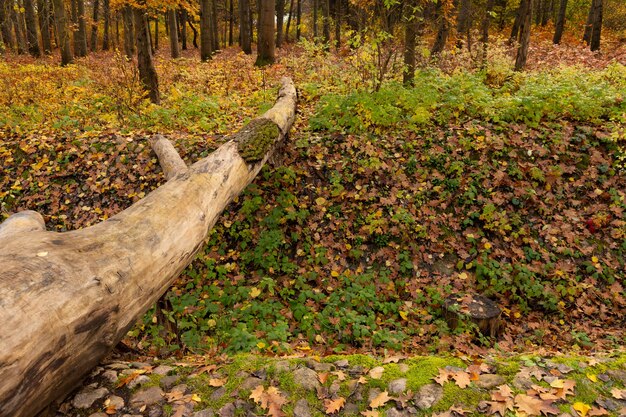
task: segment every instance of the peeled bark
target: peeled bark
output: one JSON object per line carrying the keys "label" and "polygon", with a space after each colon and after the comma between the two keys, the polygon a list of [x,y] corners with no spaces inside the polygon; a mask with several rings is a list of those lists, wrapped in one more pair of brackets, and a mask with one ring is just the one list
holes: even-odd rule
{"label": "peeled bark", "polygon": [[246,126],[212,154],[187,168],[173,148],[163,145],[161,138],[155,138],[155,150],[160,160],[175,159],[175,164],[163,166],[168,182],[129,208],[105,221],[84,229],[62,233],[44,230],[42,217],[33,212],[24,212],[11,216],[0,227],[0,321],[3,325],[0,346],[0,416],[32,417],[53,401],[64,397],[119,342],[134,324],[163,294],[204,244],[204,239],[225,206],[253,180],[277,145],[284,139],[295,118],[296,92],[291,80],[284,78],[279,98],[272,109]]}

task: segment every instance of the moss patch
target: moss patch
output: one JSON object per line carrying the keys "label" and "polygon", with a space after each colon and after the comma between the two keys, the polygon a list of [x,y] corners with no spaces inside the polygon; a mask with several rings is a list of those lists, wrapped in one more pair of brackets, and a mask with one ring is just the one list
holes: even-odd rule
{"label": "moss patch", "polygon": [[271,120],[263,118],[258,118],[253,120],[232,136],[232,138],[237,144],[239,154],[248,164],[262,160],[278,137],[280,133],[278,126]]}

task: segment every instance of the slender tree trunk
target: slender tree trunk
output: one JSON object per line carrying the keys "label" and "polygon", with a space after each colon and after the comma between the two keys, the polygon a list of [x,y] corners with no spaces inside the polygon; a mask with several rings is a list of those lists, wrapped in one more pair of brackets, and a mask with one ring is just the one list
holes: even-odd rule
{"label": "slender tree trunk", "polygon": [[319,0],[313,0],[313,33],[314,39],[317,39],[319,35],[318,34],[318,18]]}
{"label": "slender tree trunk", "polygon": [[327,44],[330,42],[330,7],[329,0],[321,0],[322,10],[322,30],[323,42]]}
{"label": "slender tree trunk", "polygon": [[590,44],[591,38],[592,29],[593,21],[593,13],[596,2],[596,0],[592,0],[592,1],[588,14],[586,22],[585,27],[583,38],[583,41],[588,45]]}
{"label": "slender tree trunk", "polygon": [[553,14],[554,8],[554,0],[545,0],[544,5],[545,6],[543,10],[541,25],[542,26],[546,26],[547,24],[550,20]]}
{"label": "slender tree trunk", "polygon": [[125,55],[130,59],[134,56],[135,50],[135,44],[134,21],[133,12],[131,6],[125,5],[123,11],[124,35],[124,45]]}
{"label": "slender tree trunk", "polygon": [[418,12],[416,1],[411,1],[408,6],[409,7],[407,20],[405,24],[404,61],[403,83],[406,85],[413,85],[416,67],[416,40],[421,17]]}
{"label": "slender tree trunk", "polygon": [[63,0],[52,0],[54,9],[55,20],[61,53],[61,65],[64,66],[73,63],[73,57],[70,42],[70,34],[68,29],[68,25],[65,8]]}
{"label": "slender tree trunk", "polygon": [[103,52],[110,48],[110,20],[111,22],[110,7],[109,0],[103,0],[103,18],[104,22],[102,48]]}
{"label": "slender tree trunk", "polygon": [[137,61],[140,79],[152,103],[158,104],[160,100],[157,74],[154,65],[152,57],[152,48],[150,44],[150,34],[147,16],[143,10],[136,8],[134,10],[134,16],[136,32],[137,54]]}
{"label": "slender tree trunk", "polygon": [[33,2],[33,0],[24,0],[26,31],[29,52],[32,56],[37,57],[41,57],[41,49],[39,43],[37,28],[37,19]]}
{"label": "slender tree trunk", "polygon": [[336,0],[335,5],[335,40],[337,50],[341,47],[341,35],[342,13],[342,0]]}
{"label": "slender tree trunk", "polygon": [[241,48],[244,53],[249,55],[252,53],[251,42],[251,29],[250,22],[251,20],[250,15],[251,13],[249,0],[239,0],[239,18],[240,40],[240,44]]}
{"label": "slender tree trunk", "polygon": [[512,27],[511,34],[509,38],[509,43],[513,44],[518,41],[520,33],[520,28],[523,18],[522,14],[524,5],[524,0],[522,0],[516,12],[515,19]]}
{"label": "slender tree trunk", "polygon": [[487,59],[488,46],[489,38],[489,31],[491,20],[492,13],[495,5],[495,0],[487,0],[486,8],[485,13],[481,26],[481,32],[482,54],[482,58],[481,60],[483,66]]}
{"label": "slender tree trunk", "polygon": [[257,46],[257,58],[255,64],[257,66],[263,66],[273,64],[275,59],[275,44],[274,40],[275,24],[275,19],[274,15],[275,9],[275,0],[260,0],[260,6],[259,23],[257,35],[258,39]]}
{"label": "slender tree trunk", "polygon": [[38,0],[38,16],[42,42],[42,49],[44,54],[51,54],[52,50],[52,46],[50,32],[50,5],[49,0]]}
{"label": "slender tree trunk", "polygon": [[297,4],[296,21],[296,41],[300,41],[301,31],[301,0],[296,0]]}
{"label": "slender tree trunk", "polygon": [[291,24],[293,13],[294,4],[294,0],[290,0],[290,4],[285,33],[285,39],[288,44],[289,41],[289,36]]}
{"label": "slender tree trunk", "polygon": [[187,10],[184,8],[182,8],[180,14],[180,29],[182,46],[182,50],[187,50],[187,33],[186,29],[188,16]]}
{"label": "slender tree trunk", "polygon": [[10,10],[15,36],[17,46],[17,50],[18,54],[25,54],[27,51],[27,47],[26,40],[24,34],[24,27],[22,17],[20,13],[12,7]]}
{"label": "slender tree trunk", "polygon": [[194,19],[191,19],[187,21],[193,33],[193,38],[192,43],[195,49],[196,48],[197,50],[198,46],[197,40],[198,36],[198,33],[196,28],[192,21]]}
{"label": "slender tree trunk", "polygon": [[155,19],[154,34],[153,38],[152,38],[154,42],[153,46],[155,50],[158,50],[159,48],[159,18],[157,13],[157,17]]}
{"label": "slender tree trunk", "polygon": [[92,52],[95,52],[97,49],[98,41],[97,43],[98,35],[99,8],[100,6],[99,0],[93,0],[93,10],[92,21],[91,26],[92,24],[91,32],[90,47]]}
{"label": "slender tree trunk", "polygon": [[210,13],[211,15],[211,9],[210,0],[200,0],[201,11],[200,18],[200,36],[201,40],[200,44],[201,50],[201,60],[204,61],[211,59],[213,52],[213,48],[211,24]]}
{"label": "slender tree trunk", "polygon": [[219,43],[219,34],[218,19],[217,0],[211,0],[211,15],[210,13],[211,25],[212,34],[213,50],[217,52],[220,48]]}
{"label": "slender tree trunk", "polygon": [[116,11],[115,16],[115,36],[114,40],[113,45],[117,47],[120,43],[120,13]]}
{"label": "slender tree trunk", "polygon": [[275,0],[276,10],[276,32],[275,37],[276,47],[280,48],[283,42],[284,14],[285,4],[285,0]]}
{"label": "slender tree trunk", "polygon": [[431,49],[431,55],[435,55],[441,53],[444,49],[446,45],[450,30],[450,25],[444,13],[442,6],[441,0],[438,1],[437,8],[437,17],[439,20],[439,24],[437,33],[435,39],[434,43]]}
{"label": "slender tree trunk", "polygon": [[9,6],[10,2],[6,0],[0,0],[0,29],[5,46],[11,49],[15,49],[15,40],[13,36],[11,25],[10,12]]}
{"label": "slender tree trunk", "polygon": [[533,11],[533,15],[535,19],[535,26],[539,26],[541,21],[541,17],[542,13],[541,14],[543,0],[531,0],[532,4],[531,7]]}
{"label": "slender tree trunk", "polygon": [[514,67],[516,71],[522,71],[526,64],[531,30],[533,11],[533,0],[522,0],[522,4],[520,6],[522,8],[522,21],[520,27],[520,42],[516,56],[515,67]]}
{"label": "slender tree trunk", "polygon": [[180,51],[178,37],[178,33],[176,25],[176,11],[173,7],[167,10],[167,18],[169,30],[169,36],[171,52],[171,58],[180,58]]}
{"label": "slender tree trunk", "polygon": [[[470,22],[471,6],[471,0],[460,0],[460,5],[457,17],[457,25],[456,29],[457,35],[457,47],[462,48],[465,43],[463,39],[465,38],[469,39]],[[465,45],[469,48],[471,48],[469,44]]]}
{"label": "slender tree trunk", "polygon": [[561,0],[559,9],[556,21],[555,29],[555,33],[553,39],[553,44],[560,44],[564,28],[565,23],[566,15],[567,4],[568,0]]}
{"label": "slender tree trunk", "polygon": [[75,0],[77,9],[77,13],[78,29],[75,33],[75,56],[83,57],[87,55],[87,33],[86,28],[85,9],[85,5],[84,0]]}
{"label": "slender tree trunk", "polygon": [[234,43],[234,0],[229,0],[229,18],[228,39],[228,45],[233,47]]}
{"label": "slender tree trunk", "polygon": [[593,7],[593,14],[592,29],[590,47],[590,51],[596,51],[600,49],[601,33],[602,28],[603,12],[603,0],[595,0]]}

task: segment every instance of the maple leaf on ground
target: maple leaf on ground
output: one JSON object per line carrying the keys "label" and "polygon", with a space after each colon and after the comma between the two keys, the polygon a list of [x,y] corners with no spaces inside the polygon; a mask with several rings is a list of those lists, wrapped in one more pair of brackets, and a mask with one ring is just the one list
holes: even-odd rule
{"label": "maple leaf on ground", "polygon": [[492,392],[491,396],[492,400],[497,401],[505,401],[508,399],[512,399],[513,397],[513,391],[508,385],[504,384],[497,387],[499,389],[496,391]]}
{"label": "maple leaf on ground", "polygon": [[453,374],[453,378],[457,386],[461,388],[465,388],[469,386],[471,382],[470,374],[464,371],[460,371]]}
{"label": "maple leaf on ground", "polygon": [[318,379],[321,384],[325,384],[328,379],[329,375],[329,372],[321,372],[317,374],[318,378]]}
{"label": "maple leaf on ground", "polygon": [[546,403],[540,399],[523,394],[519,394],[515,396],[515,406],[518,410],[523,412],[530,416],[536,416],[541,415],[543,409]]}
{"label": "maple leaf on ground", "polygon": [[588,416],[600,416],[609,415],[610,413],[605,409],[601,407],[591,407],[593,408],[589,411]]}
{"label": "maple leaf on ground", "polygon": [[510,398],[506,401],[483,401],[478,404],[479,410],[485,413],[489,414],[493,414],[498,413],[502,416],[504,416],[507,410],[513,411],[513,402]]}
{"label": "maple leaf on ground", "polygon": [[333,400],[332,399],[328,399],[324,400],[325,413],[328,414],[332,414],[337,412],[343,408],[346,402],[345,398],[341,397],[338,398]]}
{"label": "maple leaf on ground", "polygon": [[372,409],[377,408],[383,405],[388,402],[391,398],[389,396],[387,391],[383,391],[372,400],[369,405]]}
{"label": "maple leaf on ground", "polygon": [[378,411],[374,410],[367,410],[360,413],[360,414],[365,417],[380,417],[380,415]]}
{"label": "maple leaf on ground", "polygon": [[611,391],[611,396],[612,394],[613,398],[620,400],[626,400],[626,389],[613,388]]}
{"label": "maple leaf on ground", "polygon": [[223,379],[217,378],[212,378],[210,379],[209,380],[209,386],[214,387],[220,387],[226,384],[227,380],[227,378],[221,378]]}
{"label": "maple leaf on ground", "polygon": [[560,399],[565,399],[567,395],[574,395],[574,388],[576,385],[576,381],[574,380],[563,380],[563,385],[562,387],[557,389],[554,393]]}
{"label": "maple leaf on ground", "polygon": [[454,376],[454,371],[450,371],[444,368],[440,368],[439,370],[439,374],[435,377],[433,378],[435,382],[436,382],[442,386],[448,381],[450,377]]}
{"label": "maple leaf on ground", "polygon": [[262,385],[258,385],[255,389],[251,391],[249,398],[252,399],[257,403],[264,409],[268,408],[267,407],[267,399],[265,395],[265,389]]}
{"label": "maple leaf on ground", "polygon": [[264,409],[268,411],[268,415],[272,417],[282,417],[286,415],[281,409],[283,405],[287,403],[287,399],[283,396],[277,388],[272,386],[266,390],[261,384],[251,392],[249,398],[252,399]]}

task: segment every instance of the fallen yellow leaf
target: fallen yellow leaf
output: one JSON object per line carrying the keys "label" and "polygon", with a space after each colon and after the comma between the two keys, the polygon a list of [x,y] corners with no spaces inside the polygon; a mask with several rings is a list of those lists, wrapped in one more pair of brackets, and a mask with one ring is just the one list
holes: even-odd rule
{"label": "fallen yellow leaf", "polygon": [[584,403],[580,402],[577,402],[573,404],[573,409],[577,411],[581,416],[581,417],[585,417],[591,408],[590,406]]}

